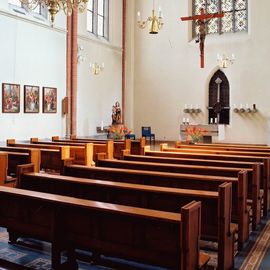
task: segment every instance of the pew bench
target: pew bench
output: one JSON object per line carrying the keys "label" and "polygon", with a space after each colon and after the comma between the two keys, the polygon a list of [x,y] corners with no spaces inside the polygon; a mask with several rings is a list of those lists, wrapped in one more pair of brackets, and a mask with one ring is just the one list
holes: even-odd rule
{"label": "pew bench", "polygon": [[230,162],[234,161],[241,162],[263,163],[261,175],[262,175],[260,184],[263,191],[264,202],[263,206],[263,210],[264,216],[267,216],[267,213],[270,208],[270,196],[269,192],[270,182],[270,158],[266,157],[255,156],[241,155],[231,155],[231,153],[223,154],[203,153],[181,152],[176,149],[172,152],[168,152],[169,148],[166,148],[161,151],[151,151],[149,150],[145,152],[145,156],[150,156],[170,158],[198,159],[211,160],[230,161]]}
{"label": "pew bench", "polygon": [[[145,137],[143,137],[137,140],[131,140],[131,144],[130,153],[133,154],[138,154],[143,155],[145,151],[146,144],[145,141]],[[74,141],[80,140],[84,141],[88,141],[90,139],[76,138],[76,136],[71,136],[71,140]],[[97,140],[100,141],[102,140]],[[129,150],[124,150],[127,151]],[[127,155],[127,152],[126,153]]]}
{"label": "pew bench", "polygon": [[7,145],[11,147],[31,148],[35,148],[40,149],[41,153],[41,168],[60,171],[62,166],[63,160],[66,159],[72,158],[76,164],[79,164],[89,166],[93,165],[93,144],[86,144],[83,146],[79,146],[59,145],[55,144],[53,145],[41,143],[30,144],[28,143],[16,143],[14,139],[7,139]]}
{"label": "pew bench", "polygon": [[192,202],[182,207],[180,214],[154,210],[98,202],[51,194],[6,187],[0,187],[0,226],[6,227],[13,242],[18,237],[26,236],[50,242],[52,243],[52,268],[56,270],[62,269],[61,260],[61,251],[68,250],[68,256],[67,265],[64,269],[78,270],[74,255],[75,248],[94,251],[94,253],[137,261],[144,263],[166,267],[170,269],[192,270],[204,268],[210,258],[206,255],[201,256],[199,250],[200,228],[200,212],[201,206],[200,202]]}
{"label": "pew bench", "polygon": [[[130,151],[131,149],[131,143],[130,139],[124,139],[126,140],[118,141],[120,140],[114,141],[113,142],[113,158],[119,159],[123,157],[123,151]],[[58,136],[53,136],[52,139],[53,142],[73,143],[92,143],[97,145],[102,144],[107,144],[108,141],[113,141],[111,140],[102,140],[82,139],[60,139],[60,137]],[[107,153],[105,152],[104,152],[105,156],[109,156],[105,154]]]}
{"label": "pew bench", "polygon": [[[223,176],[234,177],[238,177],[238,173],[243,170],[247,171],[248,177],[248,197],[250,200],[252,212],[252,225],[254,231],[259,223],[260,223],[261,219],[262,198],[260,195],[260,182],[259,173],[253,174],[253,170],[249,168],[238,168],[206,166],[198,165],[176,165],[165,163],[159,164],[155,163],[134,161],[120,160],[108,160],[104,159],[98,161],[97,165],[101,167],[105,167],[127,169],[136,170],[151,171],[155,171],[175,173],[189,174],[208,175]],[[254,164],[254,169],[259,172],[259,164]]]}
{"label": "pew bench", "polygon": [[233,205],[232,210],[233,220],[237,220],[238,226],[238,246],[240,250],[245,242],[249,239],[249,208],[247,204],[247,172],[243,171],[239,172],[239,177],[234,177],[212,176],[206,175],[186,174],[162,172],[150,171],[135,170],[112,168],[90,167],[66,164],[63,171],[64,175],[113,181],[147,185],[169,187],[200,190],[216,191],[218,190],[218,186],[224,182],[228,182],[232,183],[232,193]]}
{"label": "pew bench", "polygon": [[21,170],[19,180],[18,187],[25,189],[63,195],[79,198],[96,200],[110,203],[123,204],[131,206],[141,207],[171,212],[178,212],[180,207],[193,200],[197,200],[201,201],[202,209],[201,220],[202,228],[201,226],[202,239],[218,242],[218,264],[220,269],[227,269],[233,266],[234,244],[235,227],[231,225],[231,183],[225,183],[220,185],[217,192],[196,190],[180,189],[153,186],[149,186],[91,179],[82,179],[75,177],[64,176],[33,173],[30,165],[20,165]]}
{"label": "pew bench", "polygon": [[[97,160],[96,156],[101,153],[106,155],[106,158],[111,159],[113,158],[114,149],[114,145],[113,141],[109,140],[104,144],[102,143],[97,143],[85,142],[81,143],[64,141],[60,142],[61,141],[48,141],[40,140],[37,138],[31,138],[30,141],[31,144],[41,144],[50,145],[65,146],[69,146],[71,150],[71,157],[77,156],[76,155],[76,154],[83,159],[87,159],[86,158],[90,159],[90,157],[86,156],[84,158],[83,154],[84,155],[88,152],[87,148],[91,147],[91,153],[89,153],[91,156],[92,163]],[[88,161],[87,166],[90,166],[94,164],[90,165]],[[82,165],[86,165],[87,164],[77,163]],[[84,153],[85,151],[82,149],[86,149],[86,152],[86,153]]]}
{"label": "pew bench", "polygon": [[30,149],[32,148],[27,149],[20,147],[16,147],[0,146],[0,151],[8,153],[8,175],[15,175],[16,173],[16,168],[18,164],[20,164],[33,163],[35,167],[35,171],[38,172],[40,167],[41,158],[40,157],[40,151],[37,149]]}

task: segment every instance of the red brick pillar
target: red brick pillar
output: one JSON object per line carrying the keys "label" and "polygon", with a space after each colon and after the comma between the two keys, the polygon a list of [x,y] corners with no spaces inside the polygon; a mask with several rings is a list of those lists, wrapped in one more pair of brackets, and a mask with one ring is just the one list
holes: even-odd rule
{"label": "red brick pillar", "polygon": [[124,125],[125,123],[125,111],[126,93],[126,52],[126,0],[123,0],[123,5],[122,24],[122,121]]}
{"label": "red brick pillar", "polygon": [[67,16],[67,44],[66,75],[66,95],[68,98],[68,113],[66,119],[66,135],[76,135],[76,116],[77,82],[77,35],[78,15],[76,10],[73,10],[72,16]]}
{"label": "red brick pillar", "polygon": [[77,120],[76,122],[77,108],[77,58],[77,51],[78,27],[78,12],[74,10],[72,14],[72,54],[71,75],[71,133],[72,135],[76,135],[76,126]]}
{"label": "red brick pillar", "polygon": [[68,110],[66,116],[66,136],[70,136],[71,134],[71,103],[70,101],[71,93],[71,51],[72,43],[71,39],[72,25],[72,21],[71,16],[67,16],[67,27],[66,46],[66,97],[68,97]]}

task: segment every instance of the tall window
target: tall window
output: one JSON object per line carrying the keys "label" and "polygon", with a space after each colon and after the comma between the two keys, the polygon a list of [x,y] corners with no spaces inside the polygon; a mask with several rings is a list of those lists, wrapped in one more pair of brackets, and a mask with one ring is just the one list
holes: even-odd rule
{"label": "tall window", "polygon": [[12,4],[10,5],[18,7],[20,8],[28,13],[34,14],[38,14],[47,19],[48,11],[46,6],[44,5],[39,4],[32,9],[26,8],[28,7],[23,4],[22,4],[20,0],[8,0],[9,4]]}
{"label": "tall window", "polygon": [[[196,15],[200,13],[200,9],[203,8],[205,9],[206,13],[210,14],[212,13],[221,12],[225,13],[223,18],[215,18],[210,20],[207,24],[207,33],[220,33],[218,34],[229,32],[233,32],[248,31],[248,17],[247,0],[193,0],[193,14]],[[193,32],[194,36],[198,34],[198,25],[197,27],[194,22],[193,28]]]}
{"label": "tall window", "polygon": [[98,36],[103,37],[107,39],[108,37],[108,17],[109,11],[108,0],[90,0],[88,1],[87,12],[87,30],[92,33]]}

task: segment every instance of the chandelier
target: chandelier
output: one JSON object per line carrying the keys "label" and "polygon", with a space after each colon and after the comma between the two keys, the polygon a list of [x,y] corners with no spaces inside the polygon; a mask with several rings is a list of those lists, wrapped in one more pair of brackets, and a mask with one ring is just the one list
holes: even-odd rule
{"label": "chandelier", "polygon": [[85,10],[88,0],[19,0],[21,1],[23,5],[32,10],[34,10],[38,5],[47,6],[51,18],[51,22],[52,26],[54,24],[55,16],[58,12],[62,9],[67,16],[71,15],[74,9],[80,11],[78,12],[82,12]]}
{"label": "chandelier", "polygon": [[228,64],[233,64],[235,60],[235,57],[233,53],[230,57],[225,55],[226,54],[220,55],[219,53],[217,56],[217,60],[219,64],[220,67],[222,68],[226,68],[230,65]]}
{"label": "chandelier", "polygon": [[159,30],[161,30],[164,24],[163,21],[163,17],[162,13],[161,8],[158,9],[158,13],[156,16],[155,5],[155,0],[153,0],[153,4],[152,15],[148,17],[146,21],[142,21],[140,11],[138,11],[137,16],[137,23],[139,27],[139,28],[144,29],[148,23],[150,24],[150,28],[149,33],[152,34],[157,34]]}

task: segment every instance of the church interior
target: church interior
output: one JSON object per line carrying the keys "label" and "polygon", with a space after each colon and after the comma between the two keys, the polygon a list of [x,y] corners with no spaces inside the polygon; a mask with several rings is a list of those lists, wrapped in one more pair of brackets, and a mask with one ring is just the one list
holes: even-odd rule
{"label": "church interior", "polygon": [[0,58],[3,65],[0,74],[0,82],[2,86],[0,121],[1,125],[0,140],[0,270],[100,270],[104,269],[135,270],[163,270],[168,269],[189,270],[270,269],[270,116],[267,78],[270,74],[269,58],[270,31],[266,30],[270,5],[270,0],[24,0],[0,0]]}

